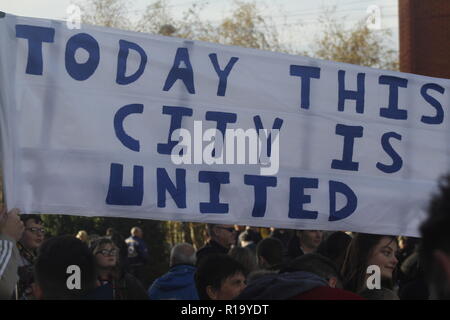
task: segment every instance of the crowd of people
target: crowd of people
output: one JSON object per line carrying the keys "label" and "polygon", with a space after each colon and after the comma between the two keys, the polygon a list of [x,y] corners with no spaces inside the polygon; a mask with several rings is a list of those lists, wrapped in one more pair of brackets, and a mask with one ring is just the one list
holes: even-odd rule
{"label": "crowd of people", "polygon": [[[126,239],[112,229],[108,229],[104,237],[91,237],[83,230],[74,235],[57,236],[45,240],[45,227],[39,215],[22,214],[16,209],[7,212],[4,208],[0,214],[0,299],[63,299],[112,300],[233,300],[351,300],[450,299],[450,175],[440,182],[440,192],[431,199],[428,218],[420,226],[421,238],[336,231],[271,229],[271,234],[262,236],[258,228],[218,224],[207,224],[208,241],[198,250],[188,243],[180,243],[172,246],[168,271],[145,288],[142,283],[146,283],[144,268],[150,262],[149,253],[141,228],[133,227]],[[68,269],[72,265],[80,269],[78,285],[68,286]]]}

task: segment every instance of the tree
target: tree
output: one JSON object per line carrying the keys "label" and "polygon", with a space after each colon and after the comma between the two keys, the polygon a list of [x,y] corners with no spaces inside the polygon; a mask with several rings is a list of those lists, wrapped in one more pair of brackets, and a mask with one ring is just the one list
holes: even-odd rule
{"label": "tree", "polygon": [[364,21],[358,22],[350,28],[346,29],[343,23],[338,21],[335,15],[335,9],[326,9],[324,13],[319,19],[319,25],[322,27],[320,32],[317,36],[317,41],[311,54],[312,57],[328,60],[378,68],[394,70],[398,70],[398,57],[396,52],[387,45],[387,41],[391,33],[387,30],[370,30]]}
{"label": "tree", "polygon": [[108,27],[111,27],[128,30],[132,30],[133,26],[128,17],[129,9],[126,2],[122,0],[96,0],[92,1],[83,1],[76,4],[81,8],[82,13],[81,17],[83,23]]}

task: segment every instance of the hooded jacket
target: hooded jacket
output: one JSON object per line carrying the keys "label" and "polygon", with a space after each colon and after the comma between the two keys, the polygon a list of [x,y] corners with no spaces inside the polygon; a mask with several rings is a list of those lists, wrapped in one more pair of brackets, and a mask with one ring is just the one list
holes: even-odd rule
{"label": "hooded jacket", "polygon": [[300,272],[285,273],[279,274],[269,274],[262,277],[249,284],[238,297],[237,300],[286,300],[294,297],[318,287],[328,286],[326,280],[314,274],[300,271]]}
{"label": "hooded jacket", "polygon": [[352,292],[336,288],[329,287],[326,280],[312,273],[300,271],[295,272],[278,274],[270,274],[257,279],[246,288],[236,300],[365,300]]}
{"label": "hooded jacket", "polygon": [[155,280],[148,290],[148,295],[150,299],[155,300],[171,299],[172,300],[199,300],[197,290],[195,284],[194,276],[196,269],[194,266],[182,264],[184,265],[176,265],[171,268],[168,273]]}

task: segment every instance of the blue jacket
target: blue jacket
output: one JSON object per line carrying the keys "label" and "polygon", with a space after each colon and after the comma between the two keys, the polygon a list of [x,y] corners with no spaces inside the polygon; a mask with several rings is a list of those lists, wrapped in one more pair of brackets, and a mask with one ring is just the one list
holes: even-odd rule
{"label": "blue jacket", "polygon": [[151,300],[164,300],[168,299],[173,300],[199,300],[197,290],[195,284],[194,275],[196,268],[190,265],[176,265],[171,268],[168,273],[155,280],[148,290],[148,295]]}

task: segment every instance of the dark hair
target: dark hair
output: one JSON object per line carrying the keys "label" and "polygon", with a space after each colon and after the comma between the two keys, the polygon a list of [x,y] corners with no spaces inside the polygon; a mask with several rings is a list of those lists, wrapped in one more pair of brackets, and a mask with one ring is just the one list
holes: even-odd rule
{"label": "dark hair", "polygon": [[225,254],[211,254],[202,259],[195,273],[195,282],[199,297],[202,300],[210,300],[206,288],[211,285],[214,289],[219,290],[225,280],[229,277],[239,273],[245,274],[245,269],[241,264],[231,257]]}
{"label": "dark hair", "polygon": [[112,239],[108,237],[100,237],[91,242],[89,247],[92,253],[95,255],[97,249],[108,244],[113,245],[111,246],[117,247]]}
{"label": "dark hair", "polygon": [[269,237],[264,239],[259,242],[256,248],[257,256],[265,259],[270,266],[278,266],[282,264],[283,260],[283,252],[284,248],[282,243],[278,238]]}
{"label": "dark hair", "polygon": [[[35,263],[35,278],[43,293],[44,299],[82,299],[89,292],[95,288],[96,280],[94,257],[86,244],[80,240],[72,236],[58,236],[45,241],[39,249],[39,254]],[[80,267],[81,288],[70,290],[67,285],[67,281],[70,274],[67,273],[68,267],[74,265]]]}
{"label": "dark hair", "polygon": [[450,283],[444,280],[442,272],[437,271],[434,264],[433,251],[440,250],[450,256],[450,174],[441,178],[439,182],[439,193],[433,196],[430,202],[428,210],[428,218],[423,223],[420,228],[422,239],[420,250],[420,259],[423,263],[424,269],[427,276],[430,281],[435,284],[438,291],[439,298],[449,298],[450,293],[445,291],[445,286],[449,290]]}
{"label": "dark hair", "polygon": [[[387,235],[380,235],[360,233],[356,233],[350,243],[347,250],[346,255],[341,272],[344,283],[344,289],[357,293],[365,289],[365,285],[364,281],[366,277],[369,258],[373,252],[374,247],[379,243],[382,238],[387,237],[391,239],[391,241],[397,241],[395,236]],[[392,283],[382,283],[390,289],[392,288]]]}
{"label": "dark hair", "polygon": [[43,224],[43,222],[40,216],[41,215],[33,214],[21,214],[20,217],[21,220],[24,224],[25,225],[28,220],[34,220],[36,224]]}
{"label": "dark hair", "polygon": [[317,275],[327,280],[332,277],[336,277],[340,284],[342,283],[342,278],[338,269],[336,265],[333,261],[328,258],[316,253],[309,253],[311,254],[306,254],[299,257],[290,262],[285,268],[280,271],[280,273],[289,272],[295,272],[300,271],[312,273]]}
{"label": "dark hair", "polygon": [[257,262],[255,253],[250,249],[246,247],[241,247],[233,246],[228,253],[229,257],[230,256],[240,263],[245,269],[244,275],[246,276],[251,272],[256,270],[257,268]]}
{"label": "dark hair", "polygon": [[327,239],[322,242],[319,246],[316,252],[334,261],[334,262],[339,269],[341,268],[345,257],[346,251],[352,239],[352,237],[345,233],[341,231],[337,231],[328,236]]}

